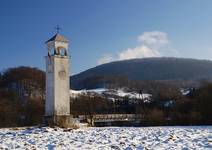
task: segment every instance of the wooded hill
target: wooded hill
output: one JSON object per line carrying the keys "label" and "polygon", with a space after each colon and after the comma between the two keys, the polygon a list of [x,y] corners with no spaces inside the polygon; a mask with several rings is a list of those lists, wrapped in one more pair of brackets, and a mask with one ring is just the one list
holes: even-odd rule
{"label": "wooded hill", "polygon": [[196,81],[204,79],[211,80],[212,76],[212,61],[207,60],[203,60],[183,58],[176,58],[162,57],[160,58],[149,58],[135,59],[113,62],[109,63],[98,66],[87,70],[71,77],[71,85],[72,89],[89,89],[102,87],[108,84],[108,82],[113,82],[113,78],[120,79],[123,83],[123,78],[131,80],[142,81],[171,81],[177,81],[179,84],[179,81],[196,83]]}

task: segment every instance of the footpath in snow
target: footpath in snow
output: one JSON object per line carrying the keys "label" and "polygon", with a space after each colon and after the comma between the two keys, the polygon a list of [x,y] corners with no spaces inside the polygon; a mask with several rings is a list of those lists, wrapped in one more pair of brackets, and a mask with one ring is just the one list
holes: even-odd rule
{"label": "footpath in snow", "polygon": [[0,129],[0,149],[55,149],[68,149],[87,150],[91,149],[98,150],[123,149],[128,150],[135,149],[139,150],[156,149],[165,149],[174,150],[178,149],[182,150],[195,149],[199,150],[204,149],[212,150],[212,126],[204,126],[202,127],[141,127],[137,128],[133,127],[117,127],[97,128],[93,127],[91,128],[85,128],[74,130],[69,130],[58,128],[40,127],[36,127],[17,129]]}

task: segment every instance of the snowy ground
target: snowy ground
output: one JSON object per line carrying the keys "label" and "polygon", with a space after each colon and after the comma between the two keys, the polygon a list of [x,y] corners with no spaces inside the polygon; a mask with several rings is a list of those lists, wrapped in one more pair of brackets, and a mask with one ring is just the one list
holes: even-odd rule
{"label": "snowy ground", "polygon": [[81,150],[88,149],[97,149],[101,150],[108,149],[124,149],[128,150],[132,149],[136,149],[140,150],[145,149],[167,149],[172,150],[181,149],[185,150],[190,149],[195,149],[199,150],[204,149],[212,149],[212,126],[207,126],[203,127],[143,127],[135,128],[131,127],[125,128],[118,127],[98,128],[85,128],[74,130],[66,130],[59,128],[54,128],[44,127],[40,128],[36,127],[17,129],[0,129],[0,149],[77,149]]}

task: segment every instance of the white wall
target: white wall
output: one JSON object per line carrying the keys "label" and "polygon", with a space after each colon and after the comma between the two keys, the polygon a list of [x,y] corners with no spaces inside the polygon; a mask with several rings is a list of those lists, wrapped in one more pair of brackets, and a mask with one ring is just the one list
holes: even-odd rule
{"label": "white wall", "polygon": [[46,70],[47,68],[46,75],[46,113],[44,113],[48,116],[57,115],[69,115],[70,113],[70,106],[69,87],[69,83],[70,85],[69,78],[69,57],[67,56],[59,56],[55,55],[55,56],[46,57],[46,65],[47,63]]}

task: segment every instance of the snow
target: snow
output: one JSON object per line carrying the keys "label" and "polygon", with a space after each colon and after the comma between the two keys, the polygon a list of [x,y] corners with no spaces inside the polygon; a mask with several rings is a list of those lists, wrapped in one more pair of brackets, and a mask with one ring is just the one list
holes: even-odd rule
{"label": "snow", "polygon": [[182,95],[188,95],[190,92],[190,90],[183,89],[179,90],[181,91]]}
{"label": "snow", "polygon": [[94,92],[100,94],[101,94],[106,91],[108,90],[104,88],[97,88],[99,89],[95,89],[87,90],[87,92]]}
{"label": "snow", "polygon": [[99,94],[101,94],[106,91],[108,90],[104,88],[99,88],[99,89],[85,90],[77,90],[79,91],[75,90],[70,90],[70,95],[73,96],[71,95],[76,96],[81,94],[85,94],[90,92],[91,94],[91,92]]}
{"label": "snow", "polygon": [[[93,93],[97,94],[102,95],[105,93],[115,96],[124,97],[128,97],[132,99],[142,99],[146,102],[148,102],[150,100],[151,94],[147,94],[145,93],[141,94],[134,92],[128,92],[124,91],[124,89],[113,90],[102,88],[98,88],[100,89],[84,90],[77,91],[75,90],[70,90],[70,93],[71,97],[75,97],[74,98],[80,95],[80,94]],[[109,99],[113,98],[114,97],[110,97]]]}
{"label": "snow", "polygon": [[141,94],[129,92],[126,92],[122,90],[118,90],[117,93],[118,96],[122,97],[129,96],[127,97],[132,98],[143,99],[148,98],[152,95],[150,94]]}
{"label": "snow", "polygon": [[98,150],[123,149],[128,150],[135,149],[139,150],[148,149],[167,149],[171,150],[180,149],[186,150],[191,149],[199,149],[197,150],[206,149],[212,149],[212,126],[190,126],[188,127],[133,127],[108,127],[98,128],[94,127],[77,129],[76,130],[56,128],[45,127],[15,128],[10,128],[0,129],[0,149],[66,149],[81,149],[79,150],[90,149]]}

